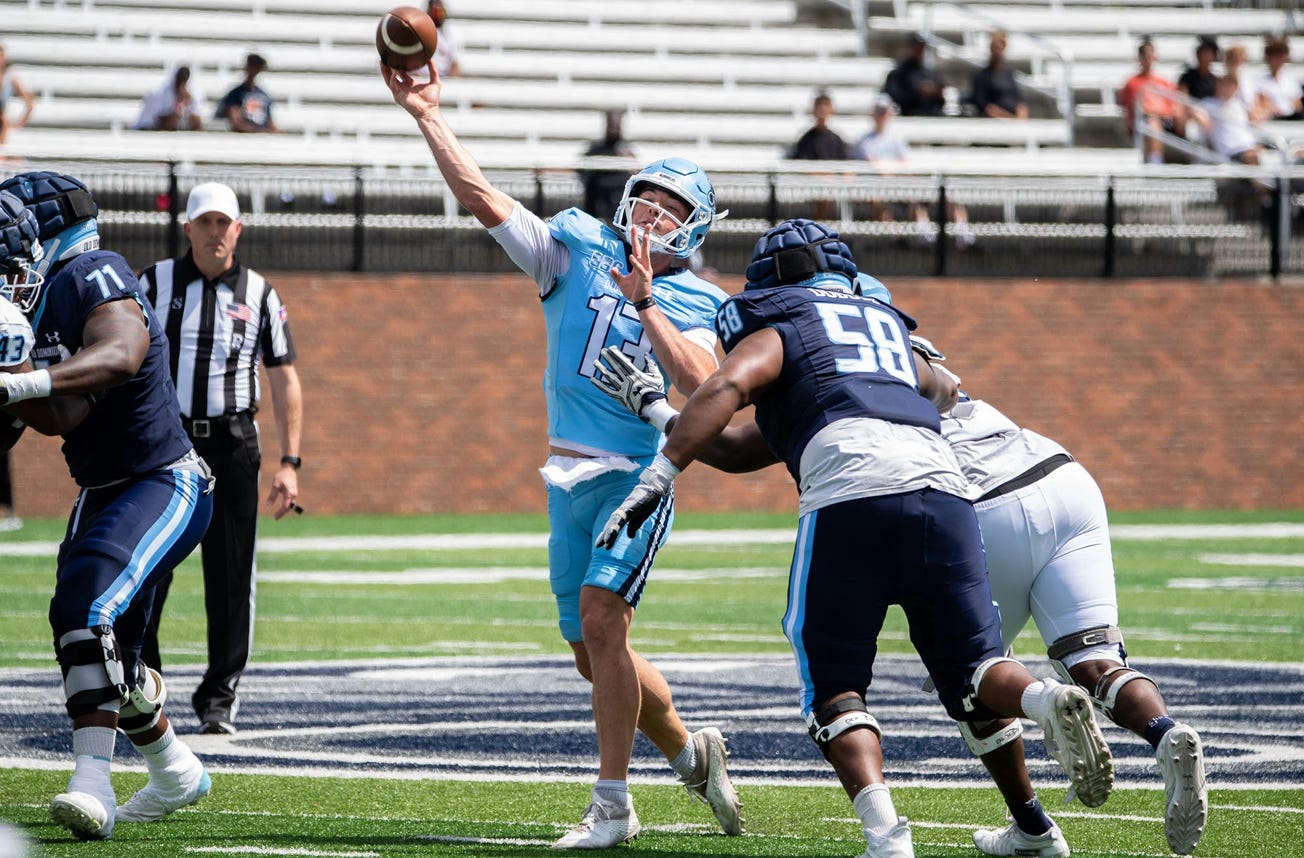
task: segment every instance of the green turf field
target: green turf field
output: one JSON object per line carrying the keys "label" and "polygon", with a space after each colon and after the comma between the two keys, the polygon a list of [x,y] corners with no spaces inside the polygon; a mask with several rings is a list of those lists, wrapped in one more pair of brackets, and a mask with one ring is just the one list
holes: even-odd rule
{"label": "green turf field", "polygon": [[[170,856],[221,854],[356,856],[434,854],[486,856],[541,855],[586,800],[585,785],[303,778],[224,774],[212,796],[158,825],[121,825],[110,843],[78,845],[46,819],[45,803],[66,784],[67,772],[0,768],[0,818],[25,827],[43,855]],[[429,550],[365,548],[351,551],[265,551],[261,556],[255,657],[258,662],[424,657],[467,654],[466,641],[473,638],[478,654],[563,655],[539,548]],[[1132,657],[1304,662],[1304,538],[1115,539],[1121,619]],[[789,653],[779,627],[790,548],[784,544],[675,546],[664,549],[634,626],[634,645],[646,653]],[[748,837],[709,836],[702,810],[671,786],[637,786],[644,833],[628,850],[660,855],[855,856],[864,843],[830,771],[828,788],[744,785]],[[1215,790],[1210,825],[1197,855],[1304,858],[1304,792],[1297,790]],[[1122,788],[1098,811],[1043,798],[1068,836],[1075,855],[1166,856],[1156,791]],[[54,668],[45,617],[53,576],[51,557],[0,556],[4,600],[0,608],[0,668]],[[898,787],[893,794],[899,811],[912,819],[917,856],[977,855],[968,836],[973,824],[1001,825],[1003,809],[994,790]],[[305,518],[263,525],[263,537],[545,532],[543,516]],[[202,663],[204,619],[198,562],[192,558],[178,571],[163,628],[163,645],[175,664]],[[1263,513],[1116,515],[1113,524],[1304,522],[1304,511]],[[536,577],[486,575],[491,583],[400,583],[381,574],[520,569],[539,570]],[[788,515],[681,516],[675,528],[794,527]],[[32,521],[18,534],[0,534],[0,544],[60,537],[63,522]],[[884,652],[910,652],[900,613],[891,616],[880,646]],[[120,799],[143,782],[142,774],[126,771],[114,775]],[[748,569],[747,577],[713,580],[710,569]],[[1038,653],[1041,641],[1025,633],[1021,651]],[[1262,555],[1295,556],[1270,566]],[[329,584],[310,576],[335,572]],[[1208,584],[1247,578],[1233,587]]]}

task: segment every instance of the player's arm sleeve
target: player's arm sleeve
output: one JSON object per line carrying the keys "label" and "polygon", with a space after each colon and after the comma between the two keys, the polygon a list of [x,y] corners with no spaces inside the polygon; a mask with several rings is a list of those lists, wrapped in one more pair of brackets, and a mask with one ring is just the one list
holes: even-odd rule
{"label": "player's arm sleeve", "polygon": [[517,202],[511,214],[502,224],[489,228],[488,232],[503,248],[515,264],[538,284],[541,296],[546,296],[553,288],[557,280],[569,267],[570,251],[567,246],[553,237],[546,222]]}

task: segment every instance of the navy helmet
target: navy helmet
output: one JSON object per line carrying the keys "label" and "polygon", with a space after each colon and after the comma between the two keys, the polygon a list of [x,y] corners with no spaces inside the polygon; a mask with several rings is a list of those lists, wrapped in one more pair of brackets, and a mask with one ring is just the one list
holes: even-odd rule
{"label": "navy helmet", "polygon": [[26,314],[35,306],[44,278],[37,268],[44,255],[39,236],[39,226],[33,213],[25,207],[21,198],[0,190],[0,294]]}
{"label": "navy helmet", "polygon": [[757,290],[789,285],[824,286],[851,291],[858,278],[858,271],[850,249],[835,230],[810,219],[797,218],[785,221],[767,230],[757,242],[750,264],[746,270],[746,290]]}
{"label": "navy helmet", "polygon": [[696,164],[683,158],[670,158],[654,162],[631,177],[627,182],[613,219],[613,225],[624,234],[628,231],[633,220],[632,214],[639,195],[646,187],[654,187],[669,193],[683,201],[689,210],[687,218],[681,221],[663,209],[660,213],[674,220],[677,226],[667,234],[650,236],[652,250],[686,260],[700,247],[714,222],[727,216],[728,212],[716,214],[716,198],[713,186],[704,170]]}
{"label": "navy helmet", "polygon": [[0,183],[0,189],[17,197],[34,216],[38,225],[39,237],[46,253],[35,269],[44,276],[55,263],[100,247],[97,221],[98,207],[86,184],[73,177],[55,172],[35,171],[16,175]]}

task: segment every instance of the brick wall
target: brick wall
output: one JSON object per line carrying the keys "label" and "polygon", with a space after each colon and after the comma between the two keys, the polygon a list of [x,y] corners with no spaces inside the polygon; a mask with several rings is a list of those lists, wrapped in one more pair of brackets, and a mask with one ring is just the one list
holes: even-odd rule
{"label": "brick wall", "polygon": [[[991,400],[1014,419],[1059,441],[1093,472],[1113,508],[1304,508],[1304,290],[1300,285],[1155,281],[901,281],[892,284],[897,303],[921,319],[921,329],[946,353],[972,395]],[[279,274],[271,277],[290,307],[306,401],[302,502],[314,513],[542,511],[545,497],[536,469],[547,454],[540,382],[544,333],[532,284],[518,275],[437,275],[388,278]],[[681,480],[680,509],[795,510],[795,491],[781,466],[756,475],[723,475],[697,465]],[[20,515],[64,515],[74,496],[56,441],[27,434],[14,450],[15,491]],[[280,457],[268,398],[261,422],[269,465]]]}

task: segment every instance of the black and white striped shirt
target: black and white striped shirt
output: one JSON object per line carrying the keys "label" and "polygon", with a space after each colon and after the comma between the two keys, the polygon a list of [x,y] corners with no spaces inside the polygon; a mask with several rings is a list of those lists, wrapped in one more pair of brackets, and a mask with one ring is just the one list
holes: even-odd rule
{"label": "black and white striped shirt", "polygon": [[179,259],[162,261],[144,270],[139,278],[164,327],[170,347],[170,363],[182,415],[188,418],[209,418],[246,411],[258,403],[260,392],[258,369],[260,360],[268,366],[290,365],[296,359],[285,308],[274,288],[258,273],[237,261],[215,280],[205,280],[189,253]]}

